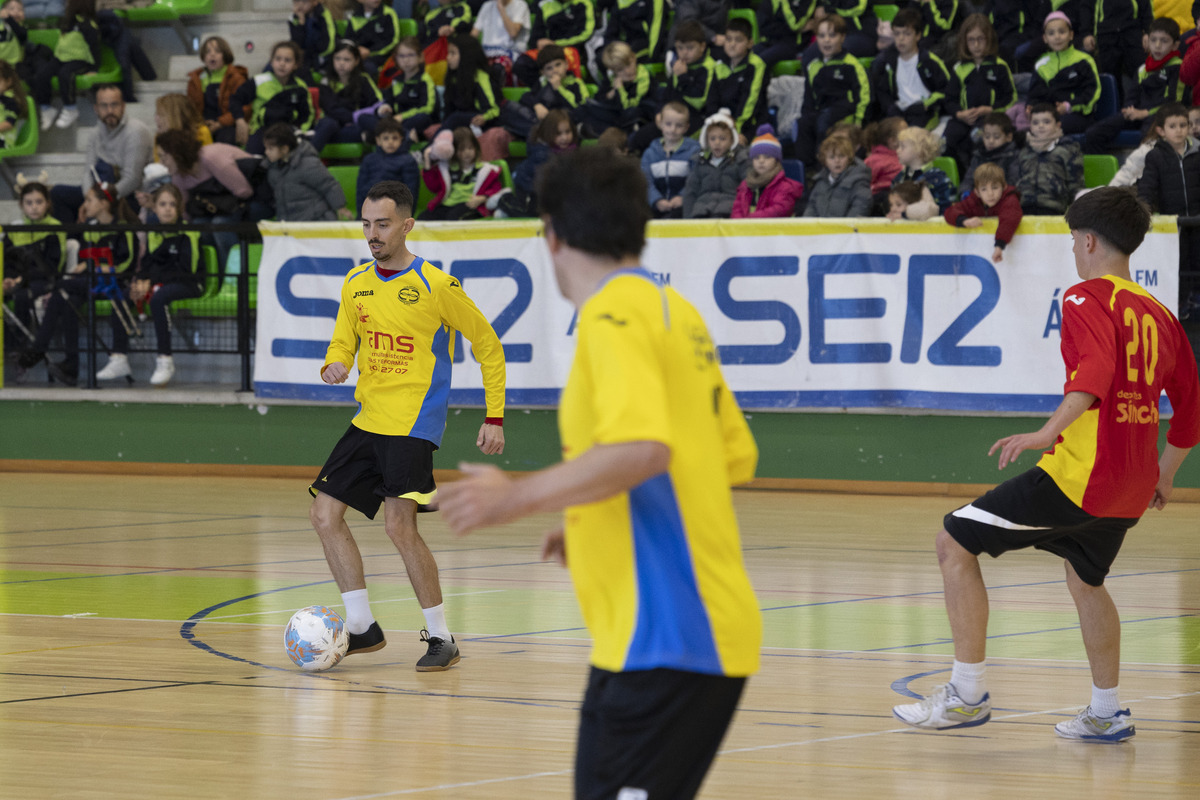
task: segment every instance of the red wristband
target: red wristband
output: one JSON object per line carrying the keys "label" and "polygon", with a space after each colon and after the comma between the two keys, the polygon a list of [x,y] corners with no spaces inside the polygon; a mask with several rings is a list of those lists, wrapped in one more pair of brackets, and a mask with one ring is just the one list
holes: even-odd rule
{"label": "red wristband", "polygon": [[485,417],[484,424],[493,425],[503,427],[503,417]]}

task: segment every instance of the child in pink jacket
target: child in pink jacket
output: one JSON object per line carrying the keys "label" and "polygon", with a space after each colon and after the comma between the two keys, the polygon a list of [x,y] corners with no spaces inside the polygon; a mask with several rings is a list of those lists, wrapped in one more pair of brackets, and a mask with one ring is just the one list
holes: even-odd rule
{"label": "child in pink jacket", "polygon": [[751,143],[749,150],[751,165],[746,176],[738,188],[731,215],[733,219],[755,217],[793,217],[796,203],[803,194],[803,185],[785,176],[782,167],[782,148],[771,125],[765,124],[758,128],[756,137]]}

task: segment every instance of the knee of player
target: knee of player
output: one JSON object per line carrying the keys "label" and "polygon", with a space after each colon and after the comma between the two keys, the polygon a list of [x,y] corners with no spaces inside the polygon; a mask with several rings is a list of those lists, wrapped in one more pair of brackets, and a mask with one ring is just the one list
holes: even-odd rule
{"label": "knee of player", "polygon": [[937,534],[935,542],[935,548],[938,558],[939,564],[943,564],[948,561],[958,559],[964,554],[971,555],[944,529]]}

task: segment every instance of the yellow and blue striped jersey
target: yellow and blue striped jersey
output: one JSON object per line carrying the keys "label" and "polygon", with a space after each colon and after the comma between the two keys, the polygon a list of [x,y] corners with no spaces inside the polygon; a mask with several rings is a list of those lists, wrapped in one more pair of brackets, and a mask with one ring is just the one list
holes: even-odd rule
{"label": "yellow and blue striped jersey", "polygon": [[351,368],[357,358],[359,376],[354,396],[361,407],[351,423],[363,430],[383,435],[403,435],[426,439],[439,447],[445,427],[456,332],[460,331],[468,339],[481,366],[488,417],[503,417],[505,376],[504,349],[490,324],[463,290],[458,280],[417,256],[407,268],[384,279],[376,270],[374,260],[350,271],[344,281],[334,333],[325,360],[326,366],[337,361]]}
{"label": "yellow and blue striped jersey", "polygon": [[568,562],[585,622],[594,639],[592,665],[608,671],[626,671],[667,668],[712,675],[745,676],[758,671],[762,626],[758,603],[745,570],[730,486],[753,478],[758,448],[722,376],[714,346],[700,313],[673,289],[659,285],[645,270],[623,270],[614,274],[579,310],[577,353],[561,399],[559,421],[565,459],[571,460],[594,446],[643,441],[663,442],[671,451],[670,469],[625,492],[602,501],[567,508],[565,522]]}

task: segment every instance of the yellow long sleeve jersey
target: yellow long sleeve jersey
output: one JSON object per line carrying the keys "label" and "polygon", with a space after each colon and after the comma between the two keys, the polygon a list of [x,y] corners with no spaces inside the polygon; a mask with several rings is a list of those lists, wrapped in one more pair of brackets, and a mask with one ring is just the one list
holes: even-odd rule
{"label": "yellow long sleeve jersey", "polygon": [[476,359],[480,362],[489,419],[504,416],[505,366],[503,348],[491,325],[463,290],[458,280],[417,256],[407,269],[385,278],[380,275],[373,260],[350,271],[343,284],[334,333],[322,369],[337,361],[350,368],[356,357],[360,374],[354,394],[360,408],[351,423],[363,430],[384,435],[402,435],[426,439],[439,447],[445,428],[456,332],[461,331],[472,345]]}

